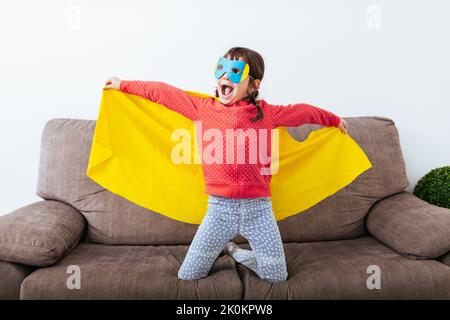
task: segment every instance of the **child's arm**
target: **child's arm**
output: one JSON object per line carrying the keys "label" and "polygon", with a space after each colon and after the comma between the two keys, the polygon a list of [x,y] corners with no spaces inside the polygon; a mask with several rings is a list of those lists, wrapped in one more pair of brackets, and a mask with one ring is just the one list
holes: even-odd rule
{"label": "child's arm", "polygon": [[274,129],[275,128],[281,126],[299,126],[305,124],[317,124],[328,127],[333,126],[338,127],[341,121],[340,117],[324,109],[304,103],[299,103],[297,104],[290,104],[286,106],[278,105],[273,105],[267,104],[267,109],[272,119]]}
{"label": "child's arm", "polygon": [[166,83],[158,81],[145,81],[137,80],[131,81],[121,80],[119,87],[120,91],[131,94],[137,95],[163,105],[183,115],[192,120],[198,120],[198,108],[204,104],[205,98],[193,96],[178,88]]}

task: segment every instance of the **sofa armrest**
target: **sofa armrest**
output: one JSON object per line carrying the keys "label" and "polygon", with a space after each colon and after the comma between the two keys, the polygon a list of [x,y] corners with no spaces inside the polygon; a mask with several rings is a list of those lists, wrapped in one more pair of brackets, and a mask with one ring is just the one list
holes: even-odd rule
{"label": "sofa armrest", "polygon": [[450,210],[430,204],[409,192],[404,191],[380,200],[370,210],[366,218],[366,225],[367,229],[375,238],[400,254],[406,257],[414,259],[434,259],[450,251]]}
{"label": "sofa armrest", "polygon": [[36,269],[36,267],[29,266],[10,262],[4,261],[0,261],[0,300],[18,300],[20,297],[20,290],[22,282],[26,277]]}
{"label": "sofa armrest", "polygon": [[75,247],[83,235],[86,224],[84,218],[78,210],[64,202],[51,200],[44,200],[35,202],[0,217],[0,260],[19,263],[34,266],[46,266],[54,263],[63,257]]}

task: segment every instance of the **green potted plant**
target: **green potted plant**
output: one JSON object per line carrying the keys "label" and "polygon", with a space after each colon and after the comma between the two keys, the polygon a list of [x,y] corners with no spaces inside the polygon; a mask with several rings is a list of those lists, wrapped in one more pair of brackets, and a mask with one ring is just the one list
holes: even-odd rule
{"label": "green potted plant", "polygon": [[413,194],[425,201],[431,204],[445,208],[450,208],[450,166],[444,166],[432,170],[420,179],[417,183],[414,189]]}

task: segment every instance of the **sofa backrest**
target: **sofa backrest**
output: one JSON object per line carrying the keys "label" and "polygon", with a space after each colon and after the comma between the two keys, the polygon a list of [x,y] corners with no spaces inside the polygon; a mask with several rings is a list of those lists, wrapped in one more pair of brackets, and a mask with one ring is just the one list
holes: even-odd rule
{"label": "sofa backrest", "polygon": [[[68,203],[80,211],[87,220],[88,228],[84,241],[108,244],[129,244],[162,245],[190,244],[199,226],[180,222],[137,205],[105,189],[89,178],[86,173],[96,121],[92,120],[59,118],[48,121],[42,133],[37,195],[44,199],[58,200]],[[278,222],[284,242],[291,242],[333,240],[356,237],[366,233],[364,219],[370,207],[379,199],[404,190],[409,184],[407,179],[397,131],[393,120],[381,117],[354,117],[346,119],[349,124],[349,134],[366,153],[373,166],[358,177],[350,184],[306,211]],[[288,129],[292,136],[302,142],[311,131],[321,127],[316,125],[305,125]],[[240,235],[233,239],[239,243],[247,241]]]}
{"label": "sofa backrest", "polygon": [[[385,117],[371,116],[364,117],[352,117],[344,118],[349,124],[349,134],[363,150],[372,164],[372,168],[364,172],[344,188],[320,202],[306,211],[279,222],[280,231],[284,242],[292,242],[347,239],[361,236],[367,233],[365,226],[365,217],[372,205],[377,201],[388,196],[405,190],[409,183],[406,173],[406,169],[401,149],[398,131],[393,120]],[[311,131],[322,127],[316,125],[307,125],[288,129],[289,133],[298,141],[304,141]]]}

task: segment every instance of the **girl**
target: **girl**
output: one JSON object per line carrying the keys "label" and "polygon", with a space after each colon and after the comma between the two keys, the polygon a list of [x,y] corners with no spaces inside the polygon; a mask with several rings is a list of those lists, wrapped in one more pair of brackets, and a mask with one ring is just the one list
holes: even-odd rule
{"label": "girl", "polygon": [[[253,270],[260,278],[270,282],[286,281],[288,275],[282,240],[272,208],[270,189],[270,160],[263,163],[247,160],[254,157],[256,152],[245,147],[245,141],[237,144],[231,151],[227,148],[225,153],[215,152],[214,156],[202,156],[202,167],[205,180],[205,192],[208,196],[208,208],[178,272],[178,278],[186,280],[200,279],[207,276],[215,260],[223,250],[228,253],[238,262]],[[233,47],[217,63],[215,73],[217,84],[215,98],[193,96],[180,89],[163,82],[151,81],[126,81],[113,77],[105,82],[105,88],[111,88],[146,98],[163,105],[195,121],[200,121],[204,130],[212,129],[222,133],[223,138],[230,129],[236,131],[236,141],[241,140],[243,131],[253,131],[259,133],[281,126],[299,126],[305,124],[316,124],[339,127],[342,132],[347,133],[347,123],[335,114],[320,108],[307,104],[272,105],[261,99],[257,100],[260,84],[264,75],[264,61],[259,53],[244,47]],[[248,240],[251,250],[244,250],[231,241],[239,233]],[[264,142],[264,151],[270,159],[271,149],[271,134]],[[202,138],[201,142],[203,154],[208,150]],[[244,163],[235,159],[245,159]],[[258,135],[258,141],[263,138]]]}

